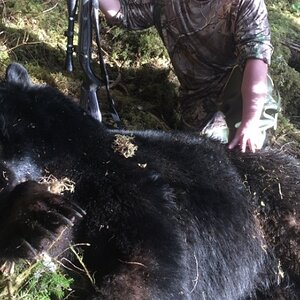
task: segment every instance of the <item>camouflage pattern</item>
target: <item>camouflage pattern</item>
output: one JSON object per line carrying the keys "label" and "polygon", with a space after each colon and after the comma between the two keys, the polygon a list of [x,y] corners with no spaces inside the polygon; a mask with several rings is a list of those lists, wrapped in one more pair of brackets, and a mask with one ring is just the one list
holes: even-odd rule
{"label": "camouflage pattern", "polygon": [[[201,128],[209,117],[219,109],[223,101],[221,94],[234,66],[239,65],[242,71],[247,58],[254,58],[261,59],[269,65],[273,48],[270,42],[270,33],[266,7],[263,0],[121,0],[121,10],[116,21],[121,22],[127,29],[143,29],[154,25],[158,30],[167,49],[173,66],[181,85],[181,103],[183,122],[187,127]],[[237,84],[238,89],[241,84]]]}

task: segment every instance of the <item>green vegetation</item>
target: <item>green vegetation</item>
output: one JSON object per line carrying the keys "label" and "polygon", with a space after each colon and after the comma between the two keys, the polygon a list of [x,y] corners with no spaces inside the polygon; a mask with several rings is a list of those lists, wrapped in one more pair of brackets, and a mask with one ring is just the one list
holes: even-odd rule
{"label": "green vegetation", "polygon": [[20,300],[22,299],[27,300],[37,300],[65,299],[65,296],[70,293],[73,280],[66,275],[55,261],[48,256],[45,255],[32,264],[24,261],[19,262],[16,266],[12,263],[8,263],[3,267],[1,269],[2,273],[0,277],[0,299],[5,300],[9,300],[13,299]]}
{"label": "green vegetation", "polygon": [[[102,43],[103,49],[106,53],[105,57],[112,82],[112,93],[122,117],[125,126],[129,129],[142,129],[151,128],[167,130],[176,127],[179,118],[177,107],[178,84],[171,67],[165,50],[155,30],[151,29],[144,31],[128,32],[116,27],[110,28],[103,21],[102,35],[103,39]],[[42,83],[47,83],[60,89],[65,93],[78,98],[83,75],[76,59],[74,73],[70,74],[64,71],[66,39],[63,32],[67,29],[67,10],[65,1],[49,0],[26,0],[22,1],[8,0],[0,0],[0,74],[2,78],[7,65],[13,61],[18,61],[26,66],[35,82]],[[280,147],[288,147],[290,151],[296,155],[300,154],[300,69],[300,54],[292,51],[288,46],[289,42],[295,42],[299,44],[300,30],[300,0],[265,0],[268,6],[274,49],[273,61],[270,71],[275,84],[281,95],[283,106],[283,111],[273,144]],[[23,263],[15,269],[15,273],[0,278],[0,299],[23,299],[27,300],[36,299],[67,299],[72,280],[58,268],[53,272],[46,268],[41,260],[33,264]],[[99,93],[100,99],[106,98],[102,88]],[[96,63],[96,70],[100,72]],[[18,281],[22,276],[22,283]]]}
{"label": "green vegetation", "polygon": [[[282,96],[283,112],[284,115],[291,118],[291,121],[298,123],[300,122],[300,107],[299,103],[300,97],[300,75],[299,71],[300,57],[300,51],[294,53],[287,45],[291,42],[295,42],[299,44],[300,28],[300,11],[293,9],[294,5],[286,1],[278,0],[272,1],[268,0],[269,15],[272,32],[272,42],[274,46],[274,50],[273,59],[271,67],[271,73],[275,84]],[[297,67],[297,70],[292,67],[291,66]]]}
{"label": "green vegetation", "polygon": [[[103,20],[102,35],[102,44],[113,87],[112,92],[125,125],[129,128],[154,128],[163,129],[176,128],[178,120],[177,100],[178,84],[170,66],[167,54],[158,35],[154,29],[150,29],[143,31],[128,32],[117,27],[109,28]],[[66,39],[63,32],[67,29],[67,11],[65,2],[52,0],[44,1],[38,1],[28,0],[24,1],[2,0],[0,7],[0,13],[2,20],[0,27],[0,74],[2,74],[10,61],[19,61],[25,65],[36,82],[45,83],[55,86],[67,94],[78,98],[80,94],[80,86],[83,76],[76,58],[75,61],[75,72],[71,74],[66,73],[64,69]],[[267,0],[274,50],[271,72],[275,84],[282,96],[283,114],[298,126],[300,119],[300,108],[299,104],[300,93],[299,54],[292,52],[286,43],[299,41],[300,29],[300,2],[296,0],[291,1],[283,0]],[[99,91],[100,99],[106,99],[102,89]],[[96,64],[96,72],[100,71]]]}

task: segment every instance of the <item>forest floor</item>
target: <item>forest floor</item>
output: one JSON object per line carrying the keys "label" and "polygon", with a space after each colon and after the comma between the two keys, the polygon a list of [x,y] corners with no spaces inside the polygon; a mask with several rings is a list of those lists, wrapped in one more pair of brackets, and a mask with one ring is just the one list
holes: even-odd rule
{"label": "forest floor", "polygon": [[[152,29],[142,31],[128,32],[116,27],[108,27],[102,18],[101,34],[104,57],[110,77],[111,92],[125,128],[130,129],[154,129],[167,130],[176,129],[179,121],[178,102],[178,83],[171,66],[166,52],[156,32]],[[64,34],[68,25],[67,9],[65,1],[50,0],[44,1],[26,0],[22,1],[6,0],[0,0],[0,74],[2,78],[9,63],[16,61],[23,64],[28,70],[34,82],[42,84],[46,83],[57,88],[77,101],[80,96],[80,87],[83,80],[83,74],[78,62],[78,59],[74,53],[74,73],[69,73],[65,70],[66,46],[66,38]],[[278,128],[271,140],[271,146],[283,149],[296,156],[300,157],[300,53],[293,45],[300,45],[300,1],[266,0],[269,14],[274,52],[270,69],[270,74],[281,97],[282,109],[279,119]],[[13,295],[18,295],[19,299],[50,299],[49,295],[45,294],[43,286],[50,290],[49,285],[59,286],[58,290],[53,289],[57,299],[65,299],[71,280],[58,273],[54,280],[50,275],[50,280],[37,284],[38,278],[34,277],[29,285],[27,279],[27,289],[20,290],[30,268],[32,274],[37,274],[41,264],[31,267],[19,267],[16,278],[23,277],[21,283],[15,278],[13,284],[5,278],[0,280],[0,286],[4,288],[0,295],[0,299],[8,299]],[[99,95],[105,119],[108,111],[104,85],[99,89]],[[100,74],[100,67],[95,57],[95,72]],[[77,22],[74,31],[78,32]],[[75,44],[77,44],[77,37],[75,33]]]}

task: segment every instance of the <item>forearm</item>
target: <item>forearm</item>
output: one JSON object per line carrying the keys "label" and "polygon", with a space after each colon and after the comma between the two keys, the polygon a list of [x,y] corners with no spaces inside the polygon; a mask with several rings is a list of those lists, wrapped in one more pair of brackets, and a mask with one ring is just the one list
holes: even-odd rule
{"label": "forearm", "polygon": [[242,93],[243,103],[242,124],[245,126],[253,124],[259,120],[261,116],[261,114],[264,104],[265,99],[267,95],[267,79],[268,65],[264,61],[257,59],[248,59],[245,66],[241,90]]}
{"label": "forearm", "polygon": [[100,10],[105,14],[106,18],[110,19],[111,18],[116,16],[120,10],[120,1],[118,0],[100,0]]}
{"label": "forearm", "polygon": [[242,152],[246,151],[247,145],[251,151],[254,152],[262,147],[263,141],[261,138],[261,134],[259,131],[259,122],[262,112],[266,96],[267,96],[267,79],[268,65],[264,61],[257,59],[248,59],[245,66],[241,90],[243,101],[243,110],[241,123],[228,147],[231,149],[239,145]]}

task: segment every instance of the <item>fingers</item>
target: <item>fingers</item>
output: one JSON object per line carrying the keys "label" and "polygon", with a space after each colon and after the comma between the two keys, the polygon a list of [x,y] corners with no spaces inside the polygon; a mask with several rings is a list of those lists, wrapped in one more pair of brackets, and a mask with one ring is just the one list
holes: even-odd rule
{"label": "fingers", "polygon": [[262,143],[260,139],[260,135],[259,132],[253,131],[250,132],[246,131],[237,130],[235,137],[232,140],[228,146],[229,149],[232,149],[238,146],[240,147],[242,153],[246,152],[247,148],[253,153],[262,148]]}
{"label": "fingers", "polygon": [[238,147],[239,141],[239,139],[237,135],[233,138],[233,140],[229,143],[228,148],[230,149],[234,149],[237,145]]}
{"label": "fingers", "polygon": [[248,142],[248,146],[251,152],[255,153],[256,150],[260,150],[262,148],[262,144],[259,141],[255,140],[250,140],[249,138]]}
{"label": "fingers", "polygon": [[[248,147],[252,153],[256,153],[255,152],[257,148],[257,146],[255,142],[254,142],[250,139],[248,139],[246,144],[249,146]],[[244,150],[243,148],[242,152],[244,153],[245,152],[247,147],[246,146],[245,144]]]}
{"label": "fingers", "polygon": [[[240,144],[241,152],[245,153],[247,146],[248,144],[250,146],[248,142],[248,141],[243,139],[241,145]],[[251,148],[250,149],[252,152]]]}
{"label": "fingers", "polygon": [[256,143],[256,142],[249,138],[244,137],[240,140],[236,139],[238,140],[233,141],[229,144],[228,148],[231,149],[236,148],[234,147],[239,146],[241,150],[242,153],[245,153],[247,148],[253,153],[255,153],[255,151],[259,149],[259,148]]}

